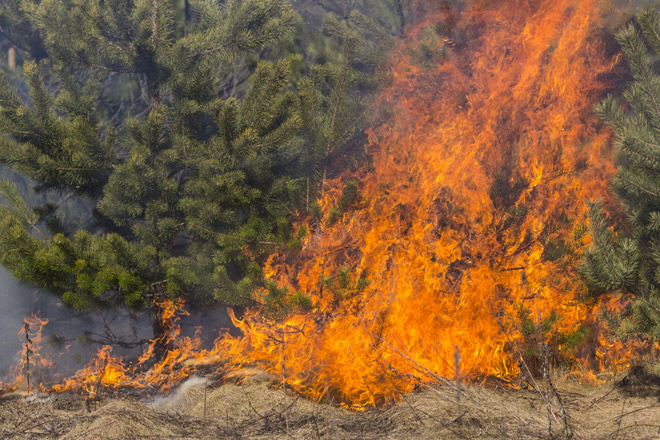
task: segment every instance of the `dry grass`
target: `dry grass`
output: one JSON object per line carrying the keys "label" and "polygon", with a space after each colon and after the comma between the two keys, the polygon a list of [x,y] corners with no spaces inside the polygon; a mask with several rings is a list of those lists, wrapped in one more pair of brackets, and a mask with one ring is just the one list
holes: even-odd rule
{"label": "dry grass", "polygon": [[[143,403],[133,399],[110,399],[97,405],[90,406],[69,396],[61,396],[41,402],[7,401],[0,403],[0,439],[333,439],[397,439],[550,438],[546,401],[534,390],[515,390],[492,387],[460,385],[459,390],[446,385],[429,388],[408,396],[396,405],[384,409],[355,412],[323,404],[317,404],[273,388],[266,381],[243,386],[228,384],[213,388],[207,387],[206,382],[198,379],[190,382],[171,397],[152,403]],[[574,438],[611,440],[660,438],[660,378],[638,367],[617,380],[598,387],[581,385],[574,381],[555,379],[555,383],[564,403]],[[558,438],[566,435],[556,402],[553,407],[553,437]]]}

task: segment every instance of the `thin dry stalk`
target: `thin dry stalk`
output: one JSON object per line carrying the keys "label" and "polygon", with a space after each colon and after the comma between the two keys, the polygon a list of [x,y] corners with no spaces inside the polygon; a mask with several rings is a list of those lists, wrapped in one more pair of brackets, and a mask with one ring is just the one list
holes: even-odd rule
{"label": "thin dry stalk", "polygon": [[207,407],[207,395],[208,383],[208,379],[206,379],[204,390],[203,412],[203,418],[206,419]]}
{"label": "thin dry stalk", "polygon": [[[547,370],[547,355],[542,354],[543,368],[544,377],[546,378],[546,390],[544,393],[534,378],[515,340],[511,339],[500,318],[499,317],[498,322],[504,335],[507,339],[514,347],[519,358],[519,364],[521,367],[521,371],[528,381],[543,400],[544,400],[548,416],[548,433],[551,439],[553,438],[552,425],[552,420],[557,418],[552,410],[552,404],[550,400],[549,391],[551,384]],[[560,404],[563,408],[563,403]]]}
{"label": "thin dry stalk", "polygon": [[533,387],[538,394],[543,398],[543,393],[540,387],[534,378],[527,364],[524,359],[524,357],[515,340],[511,339],[502,322],[500,317],[498,319],[498,323],[503,333],[507,339],[509,343],[513,345],[519,358],[519,365],[522,366],[521,371],[528,381]]}
{"label": "thin dry stalk", "polygon": [[285,333],[283,329],[280,329],[280,338],[281,356],[281,360],[282,382],[282,388],[285,393],[286,393],[286,376],[285,353]]}
{"label": "thin dry stalk", "polygon": [[[461,353],[458,345],[454,345],[454,380],[460,390],[461,386],[462,374],[460,366],[461,362]],[[461,394],[462,393],[458,392],[456,394],[457,403],[460,402]]]}
{"label": "thin dry stalk", "polygon": [[[330,411],[330,420],[333,432],[333,438],[338,440],[339,436],[337,425],[332,411]],[[327,404],[331,407],[332,407],[333,402],[329,395],[328,386],[326,382],[325,391]]]}
{"label": "thin dry stalk", "polygon": [[448,386],[453,389],[459,393],[463,392],[457,387],[457,386],[450,381],[444,378],[429,370],[407,355],[400,350],[395,347],[385,340],[380,337],[376,337],[381,341],[389,347],[396,353],[413,364],[416,367],[423,372],[431,376],[440,382]]}
{"label": "thin dry stalk", "polygon": [[25,372],[27,388],[27,395],[31,394],[30,393],[30,355],[34,353],[31,348],[32,346],[32,341],[29,335],[30,330],[30,326],[28,320],[24,321],[24,325],[26,344],[25,355],[26,359],[25,366]]}
{"label": "thin dry stalk", "polygon": [[623,416],[625,408],[625,399],[623,399],[622,405],[621,414],[618,421],[617,430],[615,435],[614,440],[617,440],[620,432],[622,420],[623,420]]}
{"label": "thin dry stalk", "polygon": [[552,424],[552,420],[554,416],[551,406],[550,395],[550,386],[547,362],[548,360],[544,350],[544,343],[541,343],[542,365],[542,370],[544,378],[546,381],[546,389],[543,395],[545,402],[547,412],[548,424],[548,430],[549,438],[553,438]]}
{"label": "thin dry stalk", "polygon": [[573,430],[569,422],[569,416],[561,396],[551,379],[548,369],[548,361],[549,357],[548,355],[550,348],[545,342],[541,342],[541,352],[543,363],[543,374],[549,389],[556,400],[559,407],[560,413],[564,427],[564,435],[569,438],[573,436]]}
{"label": "thin dry stalk", "polygon": [[318,417],[320,414],[320,404],[316,411],[313,418],[314,426],[317,439],[318,440],[322,439],[321,438],[321,436],[318,424]]}
{"label": "thin dry stalk", "polygon": [[[284,329],[280,329],[281,343],[281,357],[282,379],[282,387],[285,397],[286,395],[286,375],[285,352],[285,333]],[[288,407],[285,411],[286,433],[288,438],[290,437],[289,414],[288,415],[289,409]]]}

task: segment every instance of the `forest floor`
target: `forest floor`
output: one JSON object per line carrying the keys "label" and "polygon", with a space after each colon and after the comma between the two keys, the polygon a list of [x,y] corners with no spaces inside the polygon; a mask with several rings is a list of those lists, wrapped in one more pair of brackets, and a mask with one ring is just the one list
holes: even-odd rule
{"label": "forest floor", "polygon": [[[604,384],[597,386],[582,385],[572,380],[557,378],[552,387],[542,381],[537,382],[540,393],[531,386],[524,390],[480,385],[440,384],[409,395],[390,407],[357,412],[326,404],[317,404],[272,386],[267,380],[244,385],[228,384],[210,387],[205,379],[193,378],[167,397],[152,399],[146,402],[137,398],[110,398],[91,404],[73,396],[59,395],[36,399],[32,397],[0,401],[0,439],[313,439],[397,439],[552,438],[565,438],[569,434],[578,439],[660,439],[660,378],[641,368],[636,368]],[[553,395],[555,385],[562,405]],[[567,418],[562,418],[562,406]]]}

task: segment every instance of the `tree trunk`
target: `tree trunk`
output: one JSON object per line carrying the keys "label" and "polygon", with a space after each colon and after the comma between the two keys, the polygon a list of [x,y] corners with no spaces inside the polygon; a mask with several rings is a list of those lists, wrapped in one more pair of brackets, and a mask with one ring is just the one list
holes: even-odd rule
{"label": "tree trunk", "polygon": [[154,303],[152,307],[152,326],[154,345],[154,359],[157,361],[163,359],[172,347],[172,342],[170,334],[171,328],[171,322],[167,321],[163,319],[163,308],[158,304]]}

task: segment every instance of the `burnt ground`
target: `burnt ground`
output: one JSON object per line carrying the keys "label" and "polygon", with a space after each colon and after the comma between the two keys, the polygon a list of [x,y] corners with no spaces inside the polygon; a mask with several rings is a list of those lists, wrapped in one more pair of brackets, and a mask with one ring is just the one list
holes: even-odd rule
{"label": "burnt ground", "polygon": [[550,428],[554,438],[603,439],[660,439],[660,378],[642,368],[636,368],[600,386],[583,385],[574,380],[558,378],[554,381],[563,406],[554,396],[553,388],[541,381],[537,383],[539,392],[532,387],[516,390],[494,386],[439,384],[408,396],[391,407],[355,412],[325,404],[317,404],[274,387],[265,380],[244,385],[228,384],[211,387],[205,379],[191,379],[170,396],[144,402],[135,397],[109,398],[100,402],[88,403],[74,396],[61,395],[42,398],[30,397],[0,402],[0,439],[307,439],[397,439],[550,438]]}

